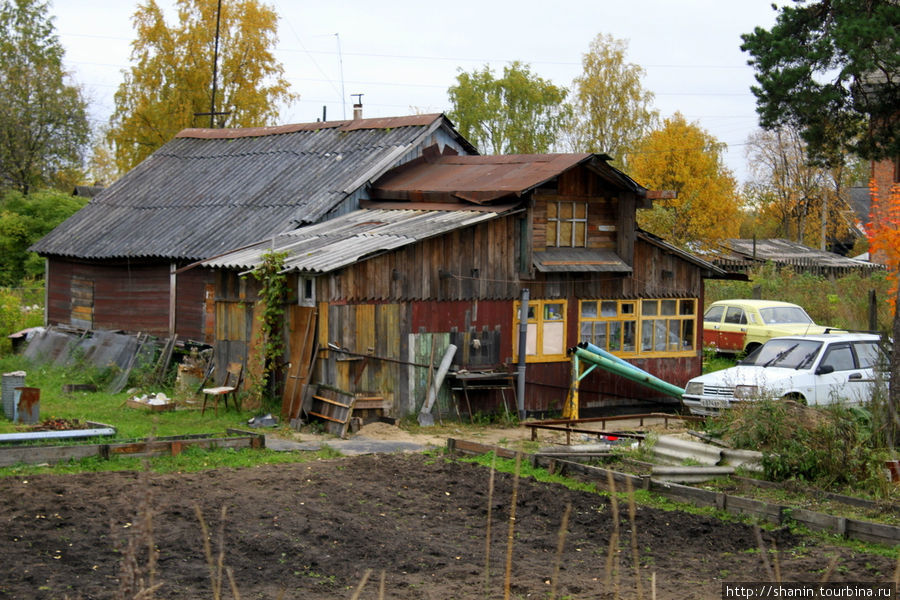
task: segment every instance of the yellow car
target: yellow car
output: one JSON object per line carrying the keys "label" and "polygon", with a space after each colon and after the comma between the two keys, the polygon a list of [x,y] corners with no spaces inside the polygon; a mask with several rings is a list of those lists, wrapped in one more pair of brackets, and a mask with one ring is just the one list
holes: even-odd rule
{"label": "yellow car", "polygon": [[717,301],[711,304],[704,314],[703,337],[703,345],[719,353],[730,354],[749,353],[772,338],[789,335],[825,334],[827,327],[816,325],[801,306],[791,303],[767,300],[735,299]]}

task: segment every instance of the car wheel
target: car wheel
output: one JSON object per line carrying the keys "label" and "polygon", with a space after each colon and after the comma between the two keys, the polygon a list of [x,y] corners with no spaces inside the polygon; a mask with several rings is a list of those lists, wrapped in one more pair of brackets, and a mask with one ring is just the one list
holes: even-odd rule
{"label": "car wheel", "polygon": [[807,405],[807,401],[805,397],[801,394],[797,393],[793,393],[782,396],[782,400],[790,400],[802,405]]}

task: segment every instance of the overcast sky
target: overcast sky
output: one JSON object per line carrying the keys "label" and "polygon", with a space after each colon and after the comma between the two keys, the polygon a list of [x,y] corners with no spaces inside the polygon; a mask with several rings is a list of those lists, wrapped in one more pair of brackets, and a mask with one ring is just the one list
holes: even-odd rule
{"label": "overcast sky", "polygon": [[[566,88],[581,71],[581,60],[593,38],[600,32],[628,42],[628,61],[645,68],[644,88],[655,94],[655,106],[664,117],[679,111],[728,146],[727,164],[741,182],[747,178],[745,147],[747,136],[757,128],[752,70],[740,48],[740,36],[758,26],[770,28],[776,17],[771,0],[592,0],[534,1],[456,0],[451,2],[326,0],[315,2],[267,0],[280,16],[276,57],[284,64],[286,77],[301,100],[281,112],[281,123],[309,122],[321,118],[325,106],[329,121],[352,116],[352,94],[363,94],[364,116],[373,117],[449,111],[446,89],[454,84],[459,69],[470,71],[488,64],[499,74],[507,63],[516,59],[529,64],[533,72]],[[128,64],[134,32],[130,19],[138,3],[134,0],[50,0],[58,35],[66,50],[66,66],[89,95],[95,124],[105,123],[113,110],[113,95]],[[174,0],[157,0],[174,19]]]}

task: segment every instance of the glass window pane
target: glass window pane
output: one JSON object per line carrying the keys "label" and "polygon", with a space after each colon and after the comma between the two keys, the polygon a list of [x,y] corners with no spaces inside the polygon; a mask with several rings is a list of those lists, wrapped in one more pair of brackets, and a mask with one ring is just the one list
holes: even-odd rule
{"label": "glass window pane", "polygon": [[565,353],[565,330],[563,322],[550,322],[544,324],[543,328],[542,349],[542,354],[547,355],[557,355]]}
{"label": "glass window pane", "polygon": [[665,316],[673,316],[676,314],[677,302],[676,300],[661,300],[661,314]]}
{"label": "glass window pane", "polygon": [[745,324],[746,320],[743,309],[739,307],[728,307],[725,317],[724,322],[731,324]]}
{"label": "glass window pane", "polygon": [[546,247],[553,247],[557,246],[557,238],[556,231],[557,223],[554,221],[548,221],[546,228]]}
{"label": "glass window pane", "polygon": [[682,350],[692,350],[695,348],[694,343],[694,320],[684,320],[682,323]]}
{"label": "glass window pane", "polygon": [[528,320],[531,321],[536,319],[536,305],[531,303],[528,306]]}
{"label": "glass window pane", "polygon": [[643,316],[656,316],[658,313],[658,302],[654,300],[646,300],[642,302],[642,312]]}
{"label": "glass window pane", "polygon": [[594,335],[592,343],[602,349],[608,350],[607,345],[607,323],[601,322],[594,324]]}
{"label": "glass window pane", "polygon": [[681,348],[681,341],[680,337],[681,329],[681,321],[677,319],[668,320],[668,322],[667,351],[679,351]]}
{"label": "glass window pane", "polygon": [[557,203],[553,202],[547,202],[547,215],[548,219],[555,219],[557,216]]}
{"label": "glass window pane", "polygon": [[725,308],[722,306],[715,306],[708,309],[704,315],[704,321],[708,322],[717,323],[721,321]]}
{"label": "glass window pane", "polygon": [[615,317],[618,315],[618,311],[617,302],[613,301],[603,301],[601,307],[601,317]]}
{"label": "glass window pane", "polygon": [[544,310],[543,319],[546,321],[555,321],[562,320],[564,316],[563,313],[563,303],[548,303],[544,305]]}
{"label": "glass window pane", "polygon": [[580,341],[585,342],[593,342],[593,337],[594,327],[595,323],[591,322],[582,322],[580,328]]}
{"label": "glass window pane", "polygon": [[832,366],[835,371],[851,370],[855,368],[854,363],[853,356],[849,345],[833,347],[830,349],[821,363],[822,366]]}
{"label": "glass window pane", "polygon": [[694,299],[684,299],[680,301],[680,310],[679,314],[684,315],[694,315]]}
{"label": "glass window pane", "polygon": [[640,352],[647,352],[652,351],[653,335],[652,327],[653,323],[653,320],[643,320],[642,323]]}
{"label": "glass window pane", "polygon": [[636,334],[636,321],[627,321],[622,323],[624,327],[623,334],[623,342],[622,349],[626,352],[635,352]]}
{"label": "glass window pane", "polygon": [[621,304],[621,313],[624,315],[628,314],[629,315],[634,314],[635,308],[633,302],[625,302]]}
{"label": "glass window pane", "polygon": [[581,304],[581,318],[595,318],[598,316],[597,309],[597,301],[583,301]]}
{"label": "glass window pane", "polygon": [[881,352],[880,348],[876,342],[858,342],[853,345],[855,350],[860,368],[874,368],[885,365],[886,359]]}
{"label": "glass window pane", "polygon": [[666,350],[667,328],[667,322],[664,320],[655,320],[653,327],[653,351],[662,352]]}
{"label": "glass window pane", "polygon": [[609,322],[609,337],[608,350],[613,351],[618,351],[622,349],[622,333],[623,327],[621,322]]}
{"label": "glass window pane", "polygon": [[560,202],[559,205],[559,219],[572,219],[573,215],[573,203],[567,202]]}

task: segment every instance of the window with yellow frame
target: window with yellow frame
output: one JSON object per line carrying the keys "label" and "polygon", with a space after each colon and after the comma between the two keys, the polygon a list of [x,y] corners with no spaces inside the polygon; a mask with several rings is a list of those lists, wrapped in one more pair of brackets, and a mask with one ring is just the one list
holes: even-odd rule
{"label": "window with yellow frame", "polygon": [[579,321],[580,341],[586,341],[617,355],[646,356],[694,355],[696,347],[696,299],[642,299],[638,300],[580,300]]}
{"label": "window with yellow frame", "polygon": [[[528,303],[527,320],[526,355],[526,362],[546,362],[567,360],[566,351],[566,300],[532,300]],[[514,311],[513,359],[518,361],[519,313],[520,302],[514,302]]]}

